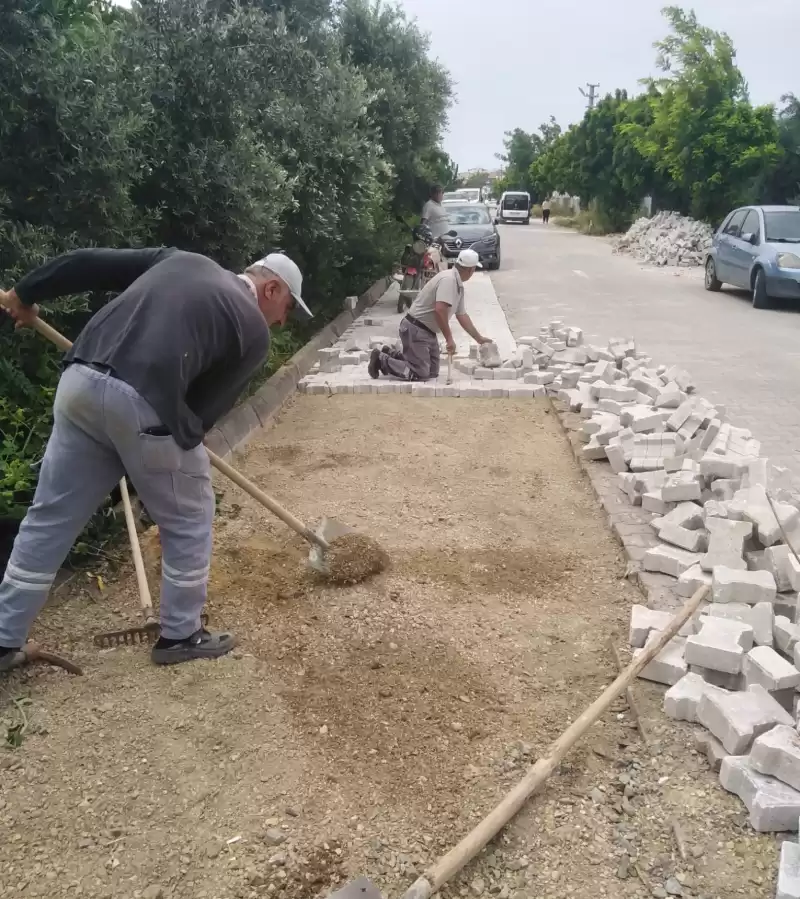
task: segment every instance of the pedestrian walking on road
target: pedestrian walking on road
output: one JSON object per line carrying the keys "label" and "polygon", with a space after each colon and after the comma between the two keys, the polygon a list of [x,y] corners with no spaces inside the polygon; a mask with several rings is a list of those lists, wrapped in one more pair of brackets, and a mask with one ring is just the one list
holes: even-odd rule
{"label": "pedestrian walking on road", "polygon": [[439,374],[440,360],[439,335],[444,336],[448,354],[454,355],[457,350],[448,321],[454,314],[461,327],[479,344],[490,343],[490,339],[481,335],[475,327],[466,311],[464,295],[464,285],[481,265],[478,254],[472,250],[462,250],[454,267],[433,277],[420,292],[400,324],[399,331],[402,347],[402,351],[392,351],[387,347],[372,350],[368,366],[369,375],[376,380],[381,374],[407,381],[422,381],[436,378]]}
{"label": "pedestrian walking on road", "polygon": [[548,198],[543,201],[542,206],[542,220],[544,224],[548,224],[549,222],[551,210],[551,202],[549,198]]}
{"label": "pedestrian walking on road", "polygon": [[82,249],[58,257],[25,276],[10,292],[0,291],[0,303],[20,327],[32,325],[39,310],[35,303],[94,290],[121,292],[91,318],[67,354],[54,405],[54,425],[43,459],[34,500],[20,528],[0,587],[0,672],[21,664],[21,647],[75,538],[117,482],[127,474],[159,530],[162,544],[161,635],[151,652],[154,663],[165,664],[222,656],[235,646],[233,634],[203,630],[200,613],[205,603],[211,555],[214,505],[209,459],[201,442],[214,423],[233,407],[239,395],[269,355],[269,325],[283,324],[293,310],[299,318],[312,316],[301,297],[302,276],[296,264],[283,254],[269,254],[237,276],[202,255],[161,248],[136,250]]}

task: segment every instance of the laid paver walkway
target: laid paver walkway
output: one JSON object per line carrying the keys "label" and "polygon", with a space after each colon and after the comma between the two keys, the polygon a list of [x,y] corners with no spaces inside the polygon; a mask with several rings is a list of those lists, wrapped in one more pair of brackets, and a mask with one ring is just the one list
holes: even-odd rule
{"label": "laid paver walkway", "polygon": [[[338,372],[312,372],[300,382],[299,390],[310,393],[379,393],[408,392],[423,395],[460,396],[463,388],[475,388],[465,391],[463,395],[473,395],[479,390],[488,395],[490,387],[492,397],[533,395],[533,386],[523,384],[522,378],[511,381],[500,380],[486,381],[473,379],[453,366],[451,387],[446,389],[447,369],[442,340],[442,367],[438,378],[425,382],[410,383],[384,377],[374,381],[367,372],[368,351],[371,344],[394,344],[398,337],[398,328],[403,315],[397,313],[398,287],[394,283],[376,304],[359,317],[332,348],[350,363],[353,354],[347,351],[354,341],[361,352],[361,360],[355,364],[343,364]],[[502,360],[512,356],[516,349],[516,343],[489,276],[478,272],[465,286],[467,312],[480,332],[496,341]],[[474,342],[453,318],[451,325],[457,348],[455,361],[468,359]]]}

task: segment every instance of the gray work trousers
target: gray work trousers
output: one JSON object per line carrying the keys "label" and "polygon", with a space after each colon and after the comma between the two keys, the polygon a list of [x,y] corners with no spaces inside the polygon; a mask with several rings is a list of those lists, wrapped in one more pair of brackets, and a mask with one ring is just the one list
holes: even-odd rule
{"label": "gray work trousers", "polygon": [[208,455],[202,445],[188,451],[180,449],[171,436],[147,433],[164,428],[153,408],[128,384],[88,366],[73,364],[61,375],[54,406],[54,427],[44,455],[34,500],[20,528],[0,588],[0,647],[21,647],[34,620],[46,600],[57,572],[84,525],[126,472],[148,512],[159,527],[162,547],[162,580],[160,606],[162,635],[169,639],[183,639],[201,627],[200,616],[206,597],[211,554],[214,501]]}
{"label": "gray work trousers", "polygon": [[382,373],[405,380],[412,381],[435,379],[439,375],[440,365],[440,352],[438,336],[406,318],[402,319],[399,328],[399,334],[402,346],[402,352],[380,353],[379,364]]}

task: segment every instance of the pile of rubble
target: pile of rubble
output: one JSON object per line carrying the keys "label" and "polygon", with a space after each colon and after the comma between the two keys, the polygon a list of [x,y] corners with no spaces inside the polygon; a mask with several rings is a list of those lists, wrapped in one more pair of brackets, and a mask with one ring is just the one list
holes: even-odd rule
{"label": "pile of rubble", "polygon": [[[797,831],[800,814],[800,739],[796,730],[800,703],[800,625],[797,621],[800,562],[791,547],[800,548],[800,498],[790,490],[768,491],[767,463],[751,433],[728,422],[725,409],[698,396],[689,373],[677,367],[657,366],[628,339],[613,339],[606,348],[565,345],[580,332],[553,321],[538,337],[520,339],[531,348],[550,392],[585,420],[579,431],[586,460],[607,460],[617,475],[622,496],[652,515],[654,543],[643,556],[642,569],[673,577],[675,592],[688,597],[702,585],[710,588],[711,599],[645,669],[641,677],[668,685],[664,709],[669,716],[703,725],[697,743],[719,774],[722,787],[743,799],[755,831]],[[673,615],[636,605],[632,615],[630,642],[636,654],[658,638]],[[782,847],[778,899],[800,899],[800,844],[786,841]]]}
{"label": "pile of rubble", "polygon": [[704,264],[705,254],[712,242],[713,231],[709,225],[681,215],[675,212],[660,212],[651,218],[641,217],[631,227],[615,244],[615,252],[628,253],[645,262],[661,266],[698,266]]}

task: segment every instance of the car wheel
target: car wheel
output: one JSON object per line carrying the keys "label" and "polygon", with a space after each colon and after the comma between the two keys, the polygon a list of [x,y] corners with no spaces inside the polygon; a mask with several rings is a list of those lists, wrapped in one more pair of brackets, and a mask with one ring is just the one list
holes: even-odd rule
{"label": "car wheel", "polygon": [[715,292],[720,290],[722,286],[722,282],[717,279],[716,272],[716,266],[713,258],[709,257],[706,262],[705,269],[705,274],[704,285],[706,290]]}
{"label": "car wheel", "polygon": [[755,271],[752,293],[752,304],[754,309],[765,309],[770,307],[769,299],[766,288],[766,278],[763,270],[759,268]]}
{"label": "car wheel", "polygon": [[530,218],[528,218],[524,220],[524,225],[529,225],[530,223]]}

